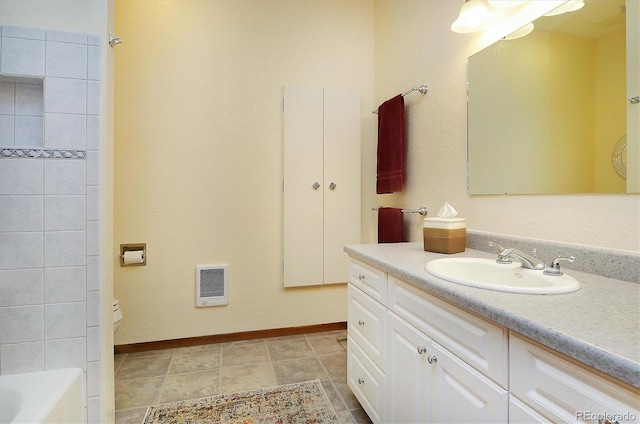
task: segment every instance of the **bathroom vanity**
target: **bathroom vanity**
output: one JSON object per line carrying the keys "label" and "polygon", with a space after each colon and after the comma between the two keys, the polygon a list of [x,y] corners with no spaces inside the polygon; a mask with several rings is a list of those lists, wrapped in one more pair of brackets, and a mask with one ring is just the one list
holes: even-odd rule
{"label": "bathroom vanity", "polygon": [[574,271],[566,271],[581,283],[581,289],[572,293],[553,295],[536,295],[499,292],[456,284],[431,275],[423,269],[428,261],[445,257],[496,257],[486,252],[468,249],[463,253],[448,255],[426,252],[420,243],[346,245],[344,250],[350,257],[348,297],[348,384],[374,423],[540,422],[636,423],[640,418],[640,284]]}

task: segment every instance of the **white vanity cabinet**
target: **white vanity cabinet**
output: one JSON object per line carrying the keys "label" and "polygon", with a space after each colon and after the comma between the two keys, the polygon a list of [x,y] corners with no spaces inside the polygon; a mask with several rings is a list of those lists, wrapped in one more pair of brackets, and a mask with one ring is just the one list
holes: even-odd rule
{"label": "white vanity cabinet", "polygon": [[510,337],[510,388],[512,396],[517,398],[541,415],[548,418],[552,422],[598,423],[600,418],[603,424],[606,420],[611,423],[637,423],[640,418],[640,395],[631,391],[548,350],[526,340],[513,333]]}
{"label": "white vanity cabinet", "polygon": [[349,267],[348,356],[347,370],[349,386],[374,423],[576,423],[613,424],[638,423],[640,418],[640,395],[638,391],[543,346],[402,281],[378,269],[351,258]]}
{"label": "white vanity cabinet", "polygon": [[508,392],[490,380],[449,351],[438,344],[393,313],[389,312],[387,379],[387,423],[507,423]]}
{"label": "white vanity cabinet", "polygon": [[348,304],[348,327],[349,331],[348,344],[347,377],[349,386],[371,419],[376,423],[385,422],[385,401],[386,375],[383,370],[386,353],[387,312],[386,307],[387,274],[356,260],[351,259],[349,265]]}
{"label": "white vanity cabinet", "polygon": [[471,422],[485,423],[506,422],[508,411],[508,392],[495,381],[507,381],[507,342],[505,330],[436,298],[362,262],[352,259],[349,268],[350,282],[348,292],[348,323],[349,333],[347,370],[349,386],[374,423],[448,423]]}
{"label": "white vanity cabinet", "polygon": [[[498,380],[503,380],[506,376],[499,358],[506,359],[506,333],[503,329],[413,287],[389,275],[388,280],[388,344],[386,369],[389,404],[387,408],[387,422],[392,423],[486,423],[507,422],[509,392],[471,365],[477,363],[480,369]],[[493,354],[497,357],[486,357]]]}

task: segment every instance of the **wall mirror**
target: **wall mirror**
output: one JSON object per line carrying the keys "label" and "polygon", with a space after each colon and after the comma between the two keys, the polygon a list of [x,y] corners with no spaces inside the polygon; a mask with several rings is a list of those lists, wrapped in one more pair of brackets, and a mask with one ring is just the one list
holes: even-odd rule
{"label": "wall mirror", "polygon": [[[470,57],[468,63],[468,194],[558,194],[581,193],[619,193],[638,192],[637,183],[626,184],[627,167],[640,166],[640,160],[627,161],[628,143],[633,145],[632,151],[637,152],[639,140],[635,131],[627,137],[627,107],[640,107],[629,103],[627,89],[627,24],[639,21],[627,19],[624,0],[586,0],[583,8],[577,11],[554,16],[542,16],[534,22],[534,30],[526,36],[515,39],[504,38]],[[638,170],[630,172],[635,180]],[[632,49],[637,57],[639,48]]]}

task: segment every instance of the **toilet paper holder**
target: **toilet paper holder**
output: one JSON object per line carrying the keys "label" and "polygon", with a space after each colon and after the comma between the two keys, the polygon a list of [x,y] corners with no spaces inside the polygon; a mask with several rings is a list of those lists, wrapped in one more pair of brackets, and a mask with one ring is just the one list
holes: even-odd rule
{"label": "toilet paper holder", "polygon": [[[146,250],[146,243],[131,243],[127,244],[120,244],[120,253],[119,258],[121,267],[138,266],[146,266],[147,259]],[[141,255],[131,255],[132,256],[136,257],[137,261],[135,262],[129,262],[125,261],[125,256],[129,257],[130,255],[125,255],[126,252],[141,252]]]}

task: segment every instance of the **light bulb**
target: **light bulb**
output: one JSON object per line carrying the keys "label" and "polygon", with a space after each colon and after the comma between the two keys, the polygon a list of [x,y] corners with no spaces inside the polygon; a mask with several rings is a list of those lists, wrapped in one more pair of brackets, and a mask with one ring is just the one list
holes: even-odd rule
{"label": "light bulb", "polygon": [[452,31],[459,33],[468,33],[481,30],[488,26],[490,14],[489,12],[481,0],[466,0],[465,4],[462,7],[458,17],[451,26]]}

